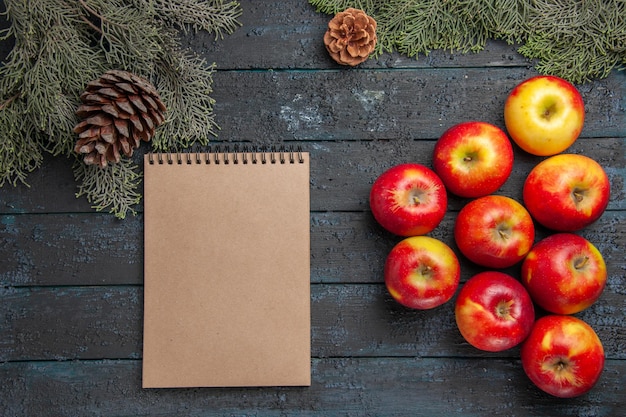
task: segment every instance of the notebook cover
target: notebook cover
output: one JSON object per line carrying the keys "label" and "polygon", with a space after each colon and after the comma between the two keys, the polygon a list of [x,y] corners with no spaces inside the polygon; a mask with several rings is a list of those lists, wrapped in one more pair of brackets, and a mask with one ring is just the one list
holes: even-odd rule
{"label": "notebook cover", "polygon": [[[301,153],[302,161],[270,161],[252,163],[253,154],[240,154],[235,162],[232,155],[216,154],[206,163],[206,154],[193,154],[181,163],[149,163],[153,155],[146,155],[144,169],[144,231],[145,237],[143,375],[143,388],[242,386],[310,386],[310,247],[309,154]],[[215,164],[214,156],[223,161]]]}

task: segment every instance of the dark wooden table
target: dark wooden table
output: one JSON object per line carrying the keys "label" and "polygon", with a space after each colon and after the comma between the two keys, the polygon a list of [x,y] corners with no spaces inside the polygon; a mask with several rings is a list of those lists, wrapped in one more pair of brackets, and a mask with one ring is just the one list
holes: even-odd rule
{"label": "dark wooden table", "polygon": [[[517,82],[536,74],[533,66],[506,44],[491,41],[484,52],[467,55],[436,50],[416,60],[389,53],[353,69],[336,66],[324,50],[322,39],[329,16],[319,14],[305,1],[242,1],[242,28],[218,43],[208,34],[190,35],[185,44],[218,66],[214,79],[215,114],[221,129],[217,141],[300,145],[311,154],[311,213],[312,387],[302,388],[186,389],[141,390],[143,221],[141,212],[124,220],[93,211],[85,200],[75,198],[76,187],[69,159],[46,157],[44,166],[29,177],[31,188],[5,186],[0,192],[0,416],[366,416],[617,416],[626,413],[626,168],[626,73],[614,71],[608,78],[579,86],[586,103],[587,119],[582,136],[569,151],[592,156],[604,166],[613,185],[609,208],[598,222],[580,232],[600,248],[608,264],[608,286],[598,303],[578,315],[593,326],[604,343],[607,361],[601,380],[589,394],[568,401],[551,397],[534,388],[521,369],[518,348],[498,354],[481,353],[464,342],[455,326],[451,302],[432,311],[410,311],[392,301],[382,282],[382,266],[388,250],[400,239],[383,231],[374,221],[368,207],[368,190],[376,177],[391,165],[411,161],[429,164],[435,140],[445,129],[458,122],[477,119],[503,126],[502,108],[506,95]],[[521,184],[532,167],[540,160],[516,149],[514,174],[498,193],[521,199]],[[455,248],[451,233],[455,215],[466,201],[451,196],[448,216],[432,234]],[[463,281],[481,269],[462,259]],[[538,238],[549,232],[538,228]],[[508,271],[519,277],[516,267]]]}

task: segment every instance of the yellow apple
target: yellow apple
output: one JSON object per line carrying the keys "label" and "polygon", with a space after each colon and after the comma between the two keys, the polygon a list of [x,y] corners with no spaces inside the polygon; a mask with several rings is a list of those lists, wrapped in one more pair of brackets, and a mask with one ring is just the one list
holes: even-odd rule
{"label": "yellow apple", "polygon": [[530,78],[517,85],[508,96],[504,106],[504,120],[509,135],[518,146],[530,154],[541,156],[550,156],[562,152],[574,143],[582,131],[585,114],[583,99],[576,87],[564,79],[554,76],[543,75]]}

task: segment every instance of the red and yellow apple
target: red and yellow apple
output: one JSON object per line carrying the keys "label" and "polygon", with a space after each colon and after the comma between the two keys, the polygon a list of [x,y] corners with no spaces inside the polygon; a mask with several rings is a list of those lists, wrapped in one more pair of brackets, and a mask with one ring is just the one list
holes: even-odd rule
{"label": "red and yellow apple", "polygon": [[570,315],[548,315],[538,319],[534,325],[529,336],[522,344],[520,353],[523,369],[532,382],[540,389],[556,397],[569,398],[579,396],[591,390],[599,379],[604,367],[604,349],[601,341],[591,326],[582,320]]}
{"label": "red and yellow apple", "polygon": [[370,207],[374,217],[382,227],[392,233],[402,236],[413,236],[427,234],[438,226],[442,220],[447,210],[447,194],[444,184],[434,171],[424,165],[415,163],[403,163],[390,168],[381,174],[375,181],[370,191]]}
{"label": "red and yellow apple", "polygon": [[467,198],[475,198],[491,194],[498,190],[508,179],[512,171],[514,158],[512,146],[506,134],[496,126],[482,121],[471,121],[457,124],[446,130],[438,140],[435,146],[433,154],[433,168],[442,180],[448,190],[455,195]]}
{"label": "red and yellow apple", "polygon": [[395,245],[387,256],[384,268],[384,277],[386,286],[389,293],[397,302],[407,307],[415,309],[431,309],[441,305],[450,300],[458,288],[460,280],[460,264],[453,250],[440,240],[427,236],[413,236],[404,239]]}
{"label": "red and yellow apple", "polygon": [[574,143],[582,131],[585,116],[584,103],[580,93],[573,84],[559,77],[547,75],[540,75],[528,79],[518,84],[510,93],[505,102],[504,109],[504,120],[508,133],[516,144],[525,151],[533,155],[546,156],[554,155],[562,152]]}
{"label": "red and yellow apple", "polygon": [[533,246],[523,262],[521,270],[522,281],[536,304],[549,312],[559,314],[575,314],[587,308],[597,301],[604,290],[607,278],[606,264],[599,250],[590,242],[581,236],[571,233],[557,233],[543,239]]}
{"label": "red and yellow apple", "polygon": [[497,271],[486,271],[477,274],[472,277],[461,287],[455,303],[455,318],[460,333],[467,342],[476,348],[492,352],[497,352],[509,349],[521,343],[529,334],[535,320],[534,306],[529,294],[521,283],[510,275]]}
{"label": "red and yellow apple", "polygon": [[487,267],[499,269],[509,267],[521,261],[526,255],[534,243],[535,229],[531,216],[522,204],[509,197],[498,195],[489,195],[472,200],[461,209],[457,216],[454,227],[454,239],[461,253],[474,263]]}
{"label": "red and yellow apple", "polygon": [[568,232],[579,230],[596,221],[604,212],[609,202],[610,194],[610,183],[607,175],[601,165],[594,160],[586,156],[577,154],[560,154],[545,159],[533,168],[525,181],[523,188],[523,200],[527,209],[536,221],[546,227],[555,231]]}

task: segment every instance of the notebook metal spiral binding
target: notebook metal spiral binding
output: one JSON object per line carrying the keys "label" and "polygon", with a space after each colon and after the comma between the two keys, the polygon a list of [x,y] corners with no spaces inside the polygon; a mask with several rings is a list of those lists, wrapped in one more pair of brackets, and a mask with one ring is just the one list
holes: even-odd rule
{"label": "notebook metal spiral binding", "polygon": [[277,164],[291,164],[304,162],[303,152],[301,146],[294,147],[268,148],[263,147],[259,148],[250,148],[245,146],[240,149],[238,146],[221,148],[218,144],[210,150],[206,151],[193,150],[182,152],[148,152],[148,162],[151,164],[167,164],[172,165],[193,164],[255,164]]}

